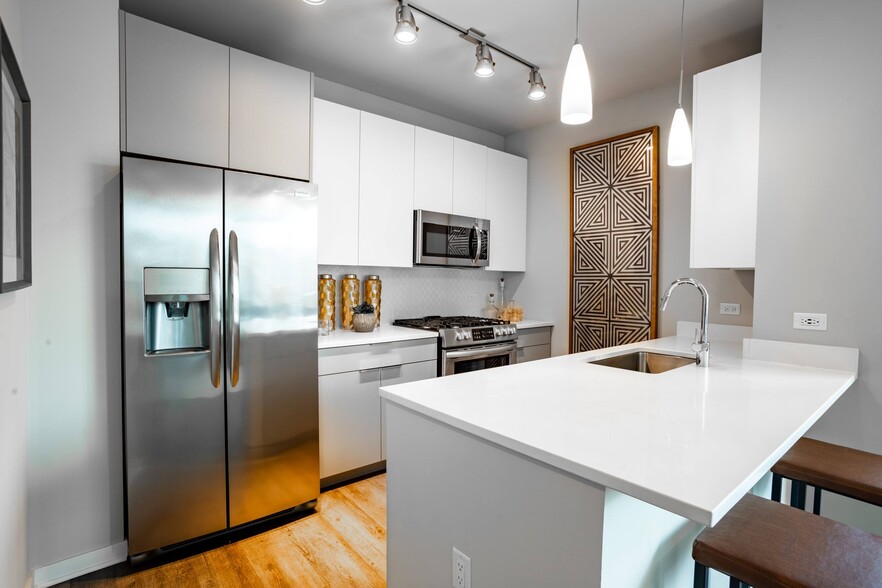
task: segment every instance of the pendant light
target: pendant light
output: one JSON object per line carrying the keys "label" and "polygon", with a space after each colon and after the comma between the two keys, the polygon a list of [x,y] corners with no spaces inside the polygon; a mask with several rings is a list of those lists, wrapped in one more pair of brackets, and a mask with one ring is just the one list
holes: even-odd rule
{"label": "pendant light", "polygon": [[684,70],[684,34],[685,12],[685,0],[683,0],[681,9],[680,62],[680,73],[678,103],[678,107],[675,111],[672,122],[668,145],[668,166],[681,166],[691,164],[693,158],[691,133],[685,112],[682,106],[682,94]]}
{"label": "pendant light", "polygon": [[408,5],[406,0],[399,0],[399,5],[396,9],[396,25],[393,37],[399,43],[405,45],[413,44],[417,39],[417,35],[418,29],[411,9]]}
{"label": "pendant light", "polygon": [[562,87],[562,93],[560,117],[561,122],[572,125],[588,123],[592,118],[593,114],[592,94],[590,76],[585,52],[578,39],[579,15],[579,0],[575,0],[577,4],[576,17],[576,39],[569,58]]}

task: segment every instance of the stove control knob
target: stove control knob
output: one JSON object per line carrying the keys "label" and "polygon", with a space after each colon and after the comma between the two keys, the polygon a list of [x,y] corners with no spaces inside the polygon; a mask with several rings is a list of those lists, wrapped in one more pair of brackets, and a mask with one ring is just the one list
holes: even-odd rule
{"label": "stove control knob", "polygon": [[455,340],[458,341],[462,341],[464,338],[464,333],[461,331],[457,331],[455,334]]}
{"label": "stove control knob", "polygon": [[472,332],[468,331],[464,333],[464,336],[466,340],[470,340],[471,338],[471,333]]}

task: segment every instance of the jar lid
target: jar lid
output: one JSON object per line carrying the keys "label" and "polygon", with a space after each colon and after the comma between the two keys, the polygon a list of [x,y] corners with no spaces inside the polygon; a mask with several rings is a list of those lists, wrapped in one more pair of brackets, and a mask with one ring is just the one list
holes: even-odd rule
{"label": "jar lid", "polygon": [[357,275],[355,274],[345,274],[344,276],[343,274],[343,279],[357,279]]}
{"label": "jar lid", "polygon": [[320,279],[333,279],[333,276],[330,274],[319,274],[318,277]]}
{"label": "jar lid", "polygon": [[381,278],[377,275],[369,275],[364,278],[367,280],[378,280]]}

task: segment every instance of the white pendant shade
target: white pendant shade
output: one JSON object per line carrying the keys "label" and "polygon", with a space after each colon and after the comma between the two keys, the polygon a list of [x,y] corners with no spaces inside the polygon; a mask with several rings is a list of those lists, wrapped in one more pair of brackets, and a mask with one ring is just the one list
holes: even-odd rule
{"label": "white pendant shade", "polygon": [[673,166],[681,166],[691,164],[693,154],[691,133],[684,109],[682,107],[678,107],[675,112],[672,123],[668,146],[668,165]]}
{"label": "white pendant shade", "polygon": [[560,121],[566,124],[574,125],[588,123],[593,117],[592,93],[590,77],[585,53],[580,43],[576,43],[572,48],[565,74],[562,90]]}

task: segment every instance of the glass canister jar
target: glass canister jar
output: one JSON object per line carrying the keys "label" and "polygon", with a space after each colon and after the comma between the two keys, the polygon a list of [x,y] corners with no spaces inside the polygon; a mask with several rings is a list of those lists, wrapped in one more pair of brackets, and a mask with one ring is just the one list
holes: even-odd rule
{"label": "glass canister jar", "polygon": [[375,307],[376,326],[380,326],[380,316],[381,298],[382,284],[379,275],[367,275],[364,280],[364,301],[369,303]]}
{"label": "glass canister jar", "polygon": [[353,329],[352,317],[353,315],[352,307],[357,306],[360,302],[360,284],[359,280],[355,274],[347,274],[342,277],[341,302],[341,313],[342,321],[341,325],[342,329],[349,330]]}
{"label": "glass canister jar", "polygon": [[335,330],[336,324],[336,281],[331,274],[319,274],[318,279],[319,305],[319,328],[320,332],[327,332]]}

